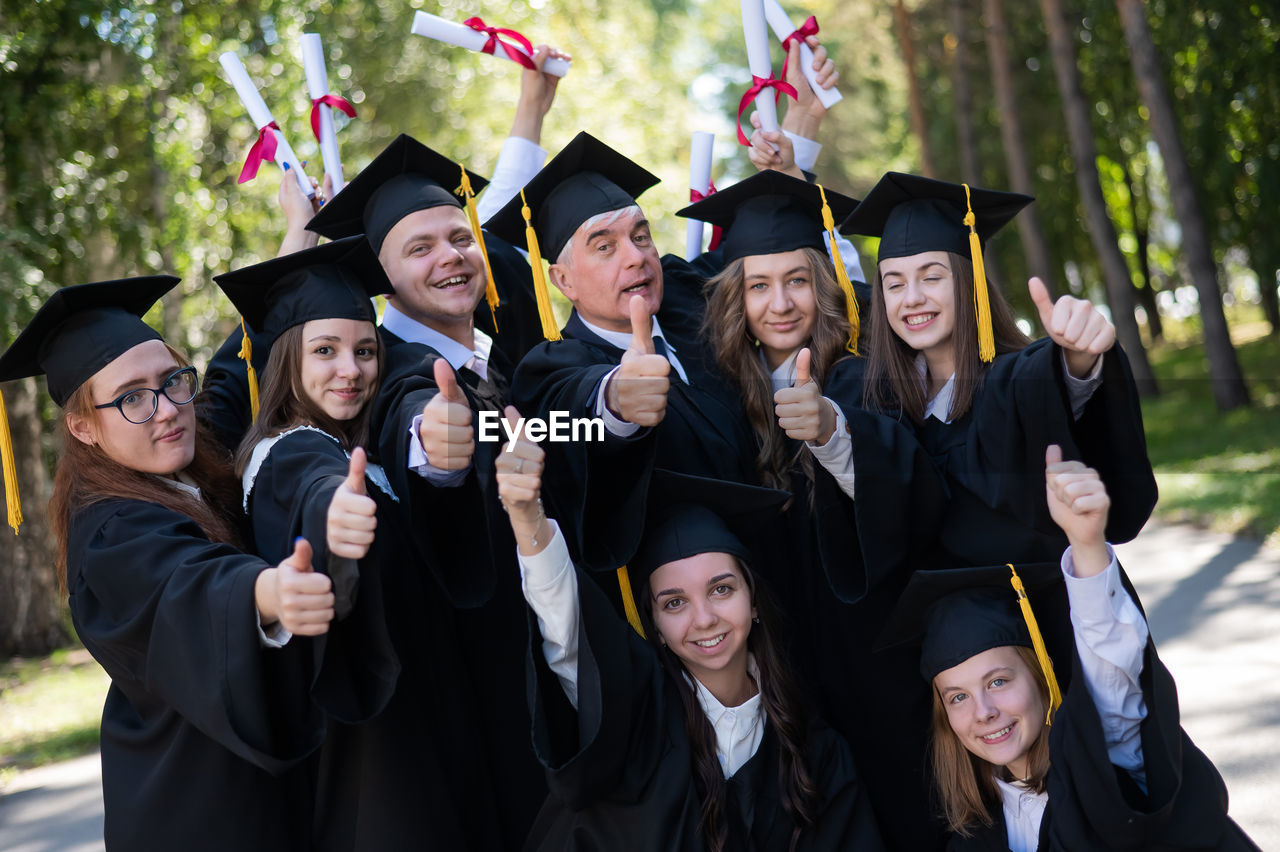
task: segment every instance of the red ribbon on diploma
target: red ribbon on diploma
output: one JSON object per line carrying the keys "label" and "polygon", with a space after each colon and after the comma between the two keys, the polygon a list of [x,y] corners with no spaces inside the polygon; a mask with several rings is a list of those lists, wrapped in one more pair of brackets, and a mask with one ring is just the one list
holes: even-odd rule
{"label": "red ribbon on diploma", "polygon": [[[695,203],[701,201],[717,192],[713,182],[709,181],[709,189],[705,194],[693,188],[690,189],[690,202]],[[720,226],[713,226],[711,239],[708,247],[708,251],[714,250],[718,247],[722,240],[723,234],[723,228]]]}
{"label": "red ribbon on diploma", "polygon": [[782,46],[785,56],[780,76],[782,80],[786,80],[790,48],[793,41],[803,42],[808,36],[816,36],[819,32],[819,27],[815,16],[811,15],[802,25],[786,38],[782,40]]}
{"label": "red ribbon on diploma", "polygon": [[327,94],[319,98],[314,99],[310,115],[310,121],[314,136],[319,142],[320,138],[320,118],[319,107],[323,104],[342,111],[350,118],[356,117],[356,110],[345,98],[332,94]]}
{"label": "red ribbon on diploma", "polygon": [[[535,66],[531,57],[533,50],[531,42],[516,30],[500,28],[487,26],[481,18],[476,15],[465,20],[463,24],[471,29],[488,34],[489,38],[480,51],[494,56],[496,47],[500,45],[510,59],[520,64],[525,68],[533,70]],[[523,52],[518,48],[502,40],[503,36],[510,38],[524,48]]]}
{"label": "red ribbon on diploma", "polygon": [[251,180],[257,175],[261,162],[266,161],[274,161],[277,148],[277,139],[272,130],[279,130],[278,125],[273,121],[259,129],[257,138],[250,149],[238,180],[241,184]]}
{"label": "red ribbon on diploma", "polygon": [[767,88],[775,89],[775,100],[780,100],[782,94],[786,94],[794,100],[798,98],[797,90],[786,82],[772,77],[763,78],[752,75],[753,84],[743,96],[740,102],[737,115],[737,133],[740,144],[745,147],[750,147],[750,142],[744,133],[741,126],[742,117],[748,106],[757,95]]}

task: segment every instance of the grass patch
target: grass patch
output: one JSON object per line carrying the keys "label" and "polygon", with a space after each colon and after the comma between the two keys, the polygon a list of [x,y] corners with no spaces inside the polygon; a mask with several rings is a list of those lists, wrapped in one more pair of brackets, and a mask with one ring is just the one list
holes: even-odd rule
{"label": "grass patch", "polygon": [[1244,534],[1266,540],[1271,546],[1280,546],[1280,369],[1280,339],[1267,335],[1267,325],[1244,317],[1232,317],[1232,330],[1238,357],[1254,403],[1252,407],[1220,414],[1214,402],[1203,345],[1182,326],[1169,329],[1169,341],[1148,349],[1162,395],[1142,403],[1149,454],[1161,489],[1157,515],[1168,520],[1189,521],[1221,531]]}
{"label": "grass patch", "polygon": [[102,707],[109,682],[108,676],[82,647],[57,650],[45,658],[17,658],[0,663],[0,773],[4,774],[84,754],[98,745]]}

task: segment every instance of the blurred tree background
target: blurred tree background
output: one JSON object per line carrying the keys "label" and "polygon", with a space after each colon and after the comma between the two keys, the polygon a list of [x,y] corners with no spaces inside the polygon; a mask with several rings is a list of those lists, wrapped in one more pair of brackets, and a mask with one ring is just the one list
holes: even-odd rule
{"label": "blurred tree background", "polygon": [[[235,182],[256,131],[216,60],[225,49],[237,51],[311,175],[323,174],[310,131],[299,35],[316,31],[324,40],[331,90],[352,100],[360,117],[339,120],[339,142],[350,176],[402,131],[487,174],[510,125],[520,77],[516,65],[410,35],[415,8],[458,21],[472,15],[566,49],[575,59],[544,128],[543,146],[553,152],[584,128],[658,173],[665,182],[644,196],[662,247],[678,251],[684,223],[669,214],[687,203],[688,140],[693,129],[717,132],[715,180],[724,187],[751,170],[733,138],[733,110],[750,79],[734,0],[475,0],[244,0],[111,3],[51,0],[0,3],[0,292],[0,340],[7,344],[54,288],[75,283],[166,271],[184,280],[150,319],[202,366],[235,320],[211,276],[274,254],[284,223],[273,201],[281,173],[269,164],[249,185]],[[818,171],[824,183],[858,197],[890,168],[1034,193],[1036,212],[992,240],[987,267],[1035,332],[1024,280],[1039,273],[1056,289],[1109,305],[1136,366],[1176,347],[1174,383],[1140,368],[1154,459],[1176,468],[1188,453],[1163,459],[1154,438],[1166,420],[1269,447],[1280,421],[1240,419],[1280,410],[1273,358],[1279,349],[1280,187],[1280,23],[1273,2],[1184,0],[786,0],[795,22],[814,13],[839,68],[844,99],[825,120]],[[3,386],[13,428],[27,522],[20,537],[0,535],[0,655],[42,653],[65,639],[44,511],[57,440],[52,403],[33,380]],[[1267,450],[1251,470],[1280,480],[1280,458]],[[1250,515],[1234,526],[1267,535],[1277,524]],[[873,273],[874,240],[861,244],[865,271]],[[1280,505],[1280,483],[1259,500]],[[1151,50],[1134,42],[1144,21]]]}

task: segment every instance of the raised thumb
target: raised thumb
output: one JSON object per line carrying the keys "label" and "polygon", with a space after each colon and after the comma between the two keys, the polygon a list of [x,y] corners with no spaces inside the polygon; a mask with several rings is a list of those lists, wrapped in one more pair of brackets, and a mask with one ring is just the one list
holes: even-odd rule
{"label": "raised thumb", "polygon": [[633,295],[629,303],[629,307],[632,331],[631,349],[642,354],[655,354],[656,350],[653,343],[651,318],[643,296]]}
{"label": "raised thumb", "polygon": [[810,369],[811,365],[811,350],[807,347],[800,349],[797,354],[796,361],[796,377],[793,386],[799,388],[809,383],[811,379]]}
{"label": "raised thumb", "polygon": [[367,464],[367,458],[365,450],[361,447],[356,447],[351,453],[348,476],[343,485],[349,491],[360,494],[365,494],[365,475]]}
{"label": "raised thumb", "polygon": [[1043,280],[1038,277],[1031,277],[1028,282],[1028,289],[1032,300],[1038,311],[1043,326],[1048,330],[1053,313],[1054,303]]}
{"label": "raised thumb", "polygon": [[293,551],[284,563],[289,565],[296,571],[300,573],[309,573],[313,571],[312,561],[313,557],[313,551],[309,542],[301,536],[295,539]]}
{"label": "raised thumb", "polygon": [[451,366],[445,358],[440,357],[433,364],[433,376],[440,393],[449,402],[463,402],[465,398],[457,383],[455,374]]}
{"label": "raised thumb", "polygon": [[503,411],[503,419],[508,427],[507,434],[516,434],[516,427],[521,417],[519,412],[514,405],[507,405]]}
{"label": "raised thumb", "polygon": [[1056,444],[1051,444],[1046,447],[1045,459],[1046,467],[1050,467],[1056,464],[1061,463],[1063,459],[1063,455],[1061,447]]}

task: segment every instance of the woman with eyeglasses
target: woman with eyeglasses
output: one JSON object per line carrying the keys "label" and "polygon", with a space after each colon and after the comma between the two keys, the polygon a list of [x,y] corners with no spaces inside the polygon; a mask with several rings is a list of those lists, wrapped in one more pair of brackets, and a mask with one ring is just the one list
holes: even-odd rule
{"label": "woman with eyeglasses", "polygon": [[309,808],[305,775],[296,765],[318,746],[324,734],[324,712],[311,697],[312,686],[324,681],[323,666],[309,645],[290,637],[323,635],[334,613],[329,577],[309,572],[311,549],[302,539],[278,566],[239,551],[239,489],[228,462],[197,421],[192,403],[198,381],[187,361],[140,318],[179,279],[155,276],[72,286],[56,292],[0,358],[0,381],[45,374],[50,394],[61,409],[62,446],[49,510],[57,541],[57,572],[67,594],[75,632],[112,679],[103,711],[101,745],[107,850],[238,849],[306,849]]}

